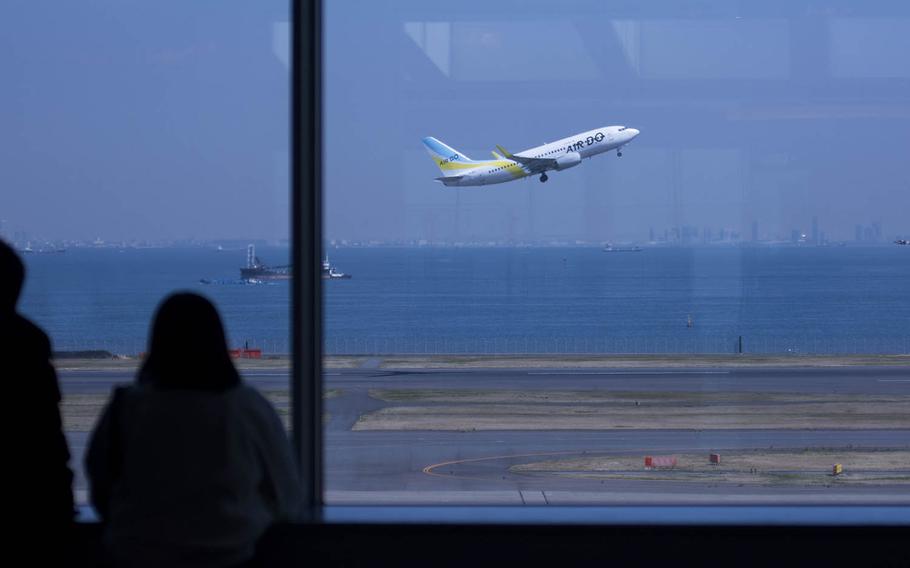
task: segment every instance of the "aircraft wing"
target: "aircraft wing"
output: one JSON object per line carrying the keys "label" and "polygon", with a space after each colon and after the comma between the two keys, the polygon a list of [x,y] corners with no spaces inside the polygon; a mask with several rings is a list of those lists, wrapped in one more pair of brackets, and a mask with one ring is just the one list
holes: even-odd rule
{"label": "aircraft wing", "polygon": [[501,146],[496,145],[497,149],[507,158],[519,163],[531,173],[537,173],[555,169],[557,160],[549,158],[543,158],[527,157],[519,155],[514,155],[510,153]]}

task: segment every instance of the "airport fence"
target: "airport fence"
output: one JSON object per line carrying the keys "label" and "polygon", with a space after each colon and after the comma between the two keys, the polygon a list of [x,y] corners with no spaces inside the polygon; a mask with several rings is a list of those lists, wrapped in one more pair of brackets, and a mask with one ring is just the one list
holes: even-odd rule
{"label": "airport fence", "polygon": [[[843,355],[910,354],[910,335],[904,336],[853,337],[793,336],[761,337],[739,336],[661,337],[468,337],[455,338],[429,337],[327,337],[324,342],[324,354],[333,356],[406,355],[532,355],[571,354],[577,355],[632,354],[736,354],[801,355]],[[124,339],[101,341],[71,337],[54,338],[54,351],[71,353],[106,352],[116,355],[136,356],[146,350],[145,344],[136,340]],[[249,338],[231,343],[232,348],[248,347],[261,350],[265,356],[277,356],[290,354],[290,342],[286,339],[273,338],[263,339]]]}

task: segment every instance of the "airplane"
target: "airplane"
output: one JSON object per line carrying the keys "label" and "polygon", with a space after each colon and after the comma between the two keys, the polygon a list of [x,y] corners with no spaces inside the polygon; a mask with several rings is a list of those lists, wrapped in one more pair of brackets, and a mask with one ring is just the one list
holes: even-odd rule
{"label": "airplane", "polygon": [[894,241],[895,244],[900,245],[910,245],[910,240],[906,239],[898,239]]}
{"label": "airplane", "polygon": [[464,187],[498,184],[539,174],[541,183],[548,180],[547,171],[560,171],[579,165],[582,160],[607,151],[616,150],[617,156],[622,157],[622,148],[640,134],[639,130],[624,126],[607,126],[568,137],[514,154],[497,145],[497,151],[492,152],[494,160],[473,160],[433,137],[423,137],[423,143],[444,176],[435,179],[446,186]]}

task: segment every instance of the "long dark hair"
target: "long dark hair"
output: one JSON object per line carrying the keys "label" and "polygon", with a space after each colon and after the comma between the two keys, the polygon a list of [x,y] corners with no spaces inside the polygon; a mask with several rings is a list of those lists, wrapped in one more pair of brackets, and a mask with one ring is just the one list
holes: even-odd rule
{"label": "long dark hair", "polygon": [[217,310],[209,300],[195,293],[176,293],[166,298],[158,307],[154,318],[147,358],[137,377],[138,383],[154,385],[158,388],[221,391],[230,388],[240,383],[240,377],[229,356],[223,326]]}
{"label": "long dark hair", "polygon": [[15,307],[23,284],[25,273],[24,266],[21,260],[11,246],[0,240],[0,314],[10,314],[15,311]]}

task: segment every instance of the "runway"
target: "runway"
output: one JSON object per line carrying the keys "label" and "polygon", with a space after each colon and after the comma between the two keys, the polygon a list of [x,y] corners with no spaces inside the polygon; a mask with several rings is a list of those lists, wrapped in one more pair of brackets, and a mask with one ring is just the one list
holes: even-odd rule
{"label": "runway", "polygon": [[[618,369],[486,369],[454,370],[329,370],[324,374],[326,388],[360,389],[371,388],[426,388],[571,390],[600,389],[649,391],[717,391],[868,394],[910,394],[910,367],[886,366],[858,367],[705,368],[693,369],[653,368]],[[121,370],[80,370],[60,372],[61,389],[66,393],[85,393],[108,392],[113,385],[133,381],[133,372]],[[243,370],[244,379],[262,390],[280,390],[288,388],[289,371],[277,369],[257,370]]]}
{"label": "runway", "polygon": [[[640,455],[759,449],[853,448],[910,448],[910,427],[897,429],[707,430],[423,431],[351,431],[359,416],[394,404],[371,398],[370,389],[451,389],[529,391],[605,390],[647,392],[743,392],[898,395],[910,395],[910,367],[838,367],[828,368],[581,369],[435,370],[430,371],[360,370],[328,370],[325,375],[325,387],[338,395],[326,400],[325,465],[326,500],[330,503],[508,503],[517,505],[651,503],[910,503],[910,485],[818,485],[810,487],[627,480],[598,480],[515,473],[509,469],[514,465],[558,457],[600,454]],[[62,371],[59,377],[64,394],[107,393],[114,384],[133,380],[127,371]],[[287,390],[288,372],[271,369],[243,371],[245,380],[264,391]],[[89,434],[76,431],[68,434],[76,464],[80,463]],[[77,478],[77,495],[84,496],[85,483],[80,471]]]}

